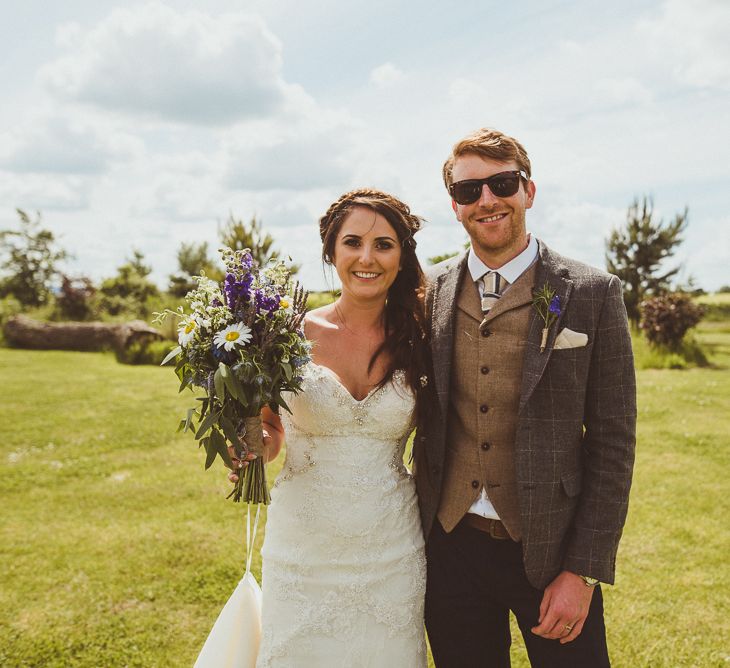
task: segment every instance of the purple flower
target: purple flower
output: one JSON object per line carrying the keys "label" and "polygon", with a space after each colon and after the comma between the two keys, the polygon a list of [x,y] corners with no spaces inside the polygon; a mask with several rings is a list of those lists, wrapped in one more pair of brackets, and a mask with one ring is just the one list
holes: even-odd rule
{"label": "purple flower", "polygon": [[267,296],[262,290],[255,290],[254,297],[257,310],[260,313],[264,311],[270,314],[279,308],[279,303],[280,299],[279,295]]}
{"label": "purple flower", "polygon": [[240,301],[247,302],[250,297],[250,287],[254,277],[250,274],[246,274],[241,280],[237,280],[235,275],[227,272],[224,283],[224,291],[227,305],[231,311],[235,311],[237,306]]}
{"label": "purple flower", "polygon": [[241,259],[241,263],[245,270],[251,270],[253,263],[253,258],[250,252],[246,252]]}
{"label": "purple flower", "polygon": [[221,301],[217,298],[214,298],[211,303],[212,306],[214,307],[218,307],[222,306],[222,305]]}
{"label": "purple flower", "polygon": [[559,316],[561,312],[560,303],[560,299],[558,295],[555,295],[551,300],[549,306],[549,312]]}

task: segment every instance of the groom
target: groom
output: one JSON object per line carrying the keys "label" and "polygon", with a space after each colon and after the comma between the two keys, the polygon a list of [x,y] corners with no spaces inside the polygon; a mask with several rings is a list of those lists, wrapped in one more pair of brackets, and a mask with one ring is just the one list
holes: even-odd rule
{"label": "groom", "polygon": [[532,666],[570,668],[609,666],[600,583],[613,583],[616,553],[626,515],[634,456],[636,408],[633,360],[627,319],[618,278],[555,253],[527,231],[525,217],[536,195],[528,155],[517,140],[491,129],[482,129],[456,143],[442,170],[454,213],[471,238],[471,248],[466,254],[433,267],[426,299],[433,351],[435,404],[419,425],[414,453],[417,488],[427,546],[428,576],[425,620],[437,668],[509,667],[509,610],[515,613]]}

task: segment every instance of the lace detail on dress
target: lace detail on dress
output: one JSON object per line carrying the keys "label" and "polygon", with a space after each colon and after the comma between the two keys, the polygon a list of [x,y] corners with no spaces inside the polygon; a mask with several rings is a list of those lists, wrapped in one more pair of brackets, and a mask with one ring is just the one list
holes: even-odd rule
{"label": "lace detail on dress", "polygon": [[423,612],[426,566],[414,484],[401,459],[412,427],[413,399],[402,372],[360,401],[352,397],[329,370],[310,363],[304,370],[304,393],[286,399],[293,412],[283,415],[287,445],[286,462],[272,492],[263,551],[263,633],[257,668],[324,666],[396,666],[423,668],[426,664]]}

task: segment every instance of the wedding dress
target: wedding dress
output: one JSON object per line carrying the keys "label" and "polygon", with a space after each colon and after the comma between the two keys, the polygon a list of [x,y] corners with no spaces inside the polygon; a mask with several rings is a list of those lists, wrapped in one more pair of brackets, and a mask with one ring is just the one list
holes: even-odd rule
{"label": "wedding dress", "polygon": [[287,447],[286,461],[273,487],[262,554],[263,626],[257,668],[348,668],[371,667],[425,668],[426,662],[423,614],[426,572],[424,546],[414,484],[402,461],[405,445],[412,426],[413,397],[402,372],[396,372],[392,381],[358,402],[328,368],[310,363],[303,370],[303,393],[286,398],[293,414],[282,411]]}

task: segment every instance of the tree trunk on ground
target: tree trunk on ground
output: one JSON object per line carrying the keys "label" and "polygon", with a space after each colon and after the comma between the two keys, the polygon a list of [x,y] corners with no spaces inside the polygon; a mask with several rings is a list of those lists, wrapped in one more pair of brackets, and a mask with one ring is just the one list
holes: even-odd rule
{"label": "tree trunk on ground", "polygon": [[8,319],[4,327],[5,338],[12,346],[31,349],[89,351],[96,351],[111,348],[120,353],[134,342],[146,339],[162,340],[163,336],[156,330],[140,320],[123,323],[79,322],[40,322],[19,314]]}

